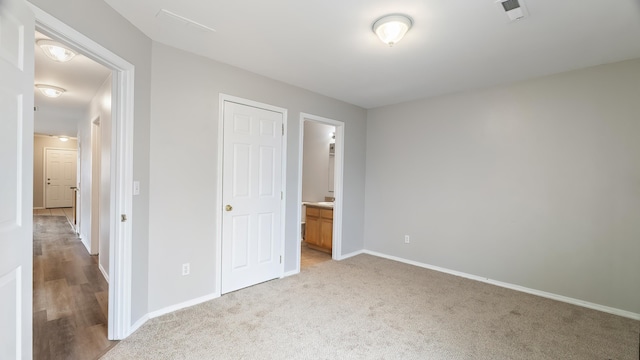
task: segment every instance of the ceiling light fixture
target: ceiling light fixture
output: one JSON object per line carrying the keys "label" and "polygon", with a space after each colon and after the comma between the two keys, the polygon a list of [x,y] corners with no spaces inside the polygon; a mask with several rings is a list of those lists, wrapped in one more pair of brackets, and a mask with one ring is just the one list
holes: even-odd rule
{"label": "ceiling light fixture", "polygon": [[63,45],[54,41],[47,39],[39,39],[36,43],[50,59],[59,62],[66,62],[72,59],[76,55],[75,52]]}
{"label": "ceiling light fixture", "polygon": [[391,15],[387,15],[375,21],[372,28],[374,33],[380,38],[380,40],[391,47],[402,39],[412,26],[414,22],[408,16],[399,14],[393,14]]}
{"label": "ceiling light fixture", "polygon": [[46,97],[56,98],[62,95],[66,90],[62,88],[54,86],[41,84],[37,84],[35,85]]}

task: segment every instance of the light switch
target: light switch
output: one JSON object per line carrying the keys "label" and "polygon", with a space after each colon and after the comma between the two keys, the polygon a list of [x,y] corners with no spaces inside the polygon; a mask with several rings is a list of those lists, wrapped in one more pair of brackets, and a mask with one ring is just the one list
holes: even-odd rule
{"label": "light switch", "polygon": [[139,195],[140,193],[140,182],[138,181],[134,181],[133,184],[133,195]]}

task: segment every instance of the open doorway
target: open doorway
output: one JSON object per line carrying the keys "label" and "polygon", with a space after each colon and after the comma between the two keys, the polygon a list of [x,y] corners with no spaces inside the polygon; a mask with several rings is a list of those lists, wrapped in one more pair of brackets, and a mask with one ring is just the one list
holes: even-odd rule
{"label": "open doorway", "polygon": [[[95,357],[113,344],[108,340],[109,252],[100,250],[100,245],[108,246],[110,236],[108,207],[100,206],[99,197],[111,198],[110,187],[102,187],[101,183],[113,181],[108,169],[109,147],[102,148],[102,143],[112,143],[110,139],[94,129],[96,125],[90,119],[106,115],[110,119],[112,70],[79,53],[64,59],[57,57],[71,54],[63,44],[36,30],[34,48],[34,92],[34,201],[33,310],[34,346],[34,358],[48,358]],[[106,178],[102,177],[103,158],[107,160]],[[55,87],[59,92],[40,91],[46,86]]]}
{"label": "open doorway", "polygon": [[[29,4],[35,17],[36,30],[107,68],[110,74],[109,78],[104,81],[104,91],[109,94],[108,100],[100,101],[99,105],[109,112],[100,112],[101,151],[100,198],[100,229],[106,231],[109,240],[107,246],[101,246],[100,252],[104,259],[101,265],[105,265],[109,280],[108,289],[108,340],[118,340],[127,337],[132,332],[131,313],[132,232],[133,188],[133,162],[134,66],[117,55],[35,6]],[[89,148],[90,140],[81,140],[80,148]],[[81,206],[85,211],[91,206]],[[91,196],[84,196],[86,202]],[[86,187],[81,180],[80,185]],[[85,220],[85,225],[91,222]]]}
{"label": "open doorway", "polygon": [[298,273],[303,265],[309,266],[328,259],[341,260],[343,185],[344,123],[339,121],[309,114],[301,113],[300,122],[299,167],[298,224],[299,233],[297,269]]}

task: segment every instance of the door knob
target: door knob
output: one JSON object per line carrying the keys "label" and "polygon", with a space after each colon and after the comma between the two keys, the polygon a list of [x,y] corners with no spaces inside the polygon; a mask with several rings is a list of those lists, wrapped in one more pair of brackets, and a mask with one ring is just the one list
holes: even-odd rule
{"label": "door knob", "polygon": [[230,205],[226,205],[225,208],[226,211],[232,211],[233,209],[234,208]]}

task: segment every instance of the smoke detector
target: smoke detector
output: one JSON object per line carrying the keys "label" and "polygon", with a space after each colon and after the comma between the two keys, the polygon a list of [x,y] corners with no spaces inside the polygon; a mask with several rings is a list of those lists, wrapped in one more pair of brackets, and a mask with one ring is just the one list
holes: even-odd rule
{"label": "smoke detector", "polygon": [[507,15],[510,21],[520,20],[528,16],[528,13],[524,5],[521,0],[498,0],[497,3],[500,4],[503,9]]}

